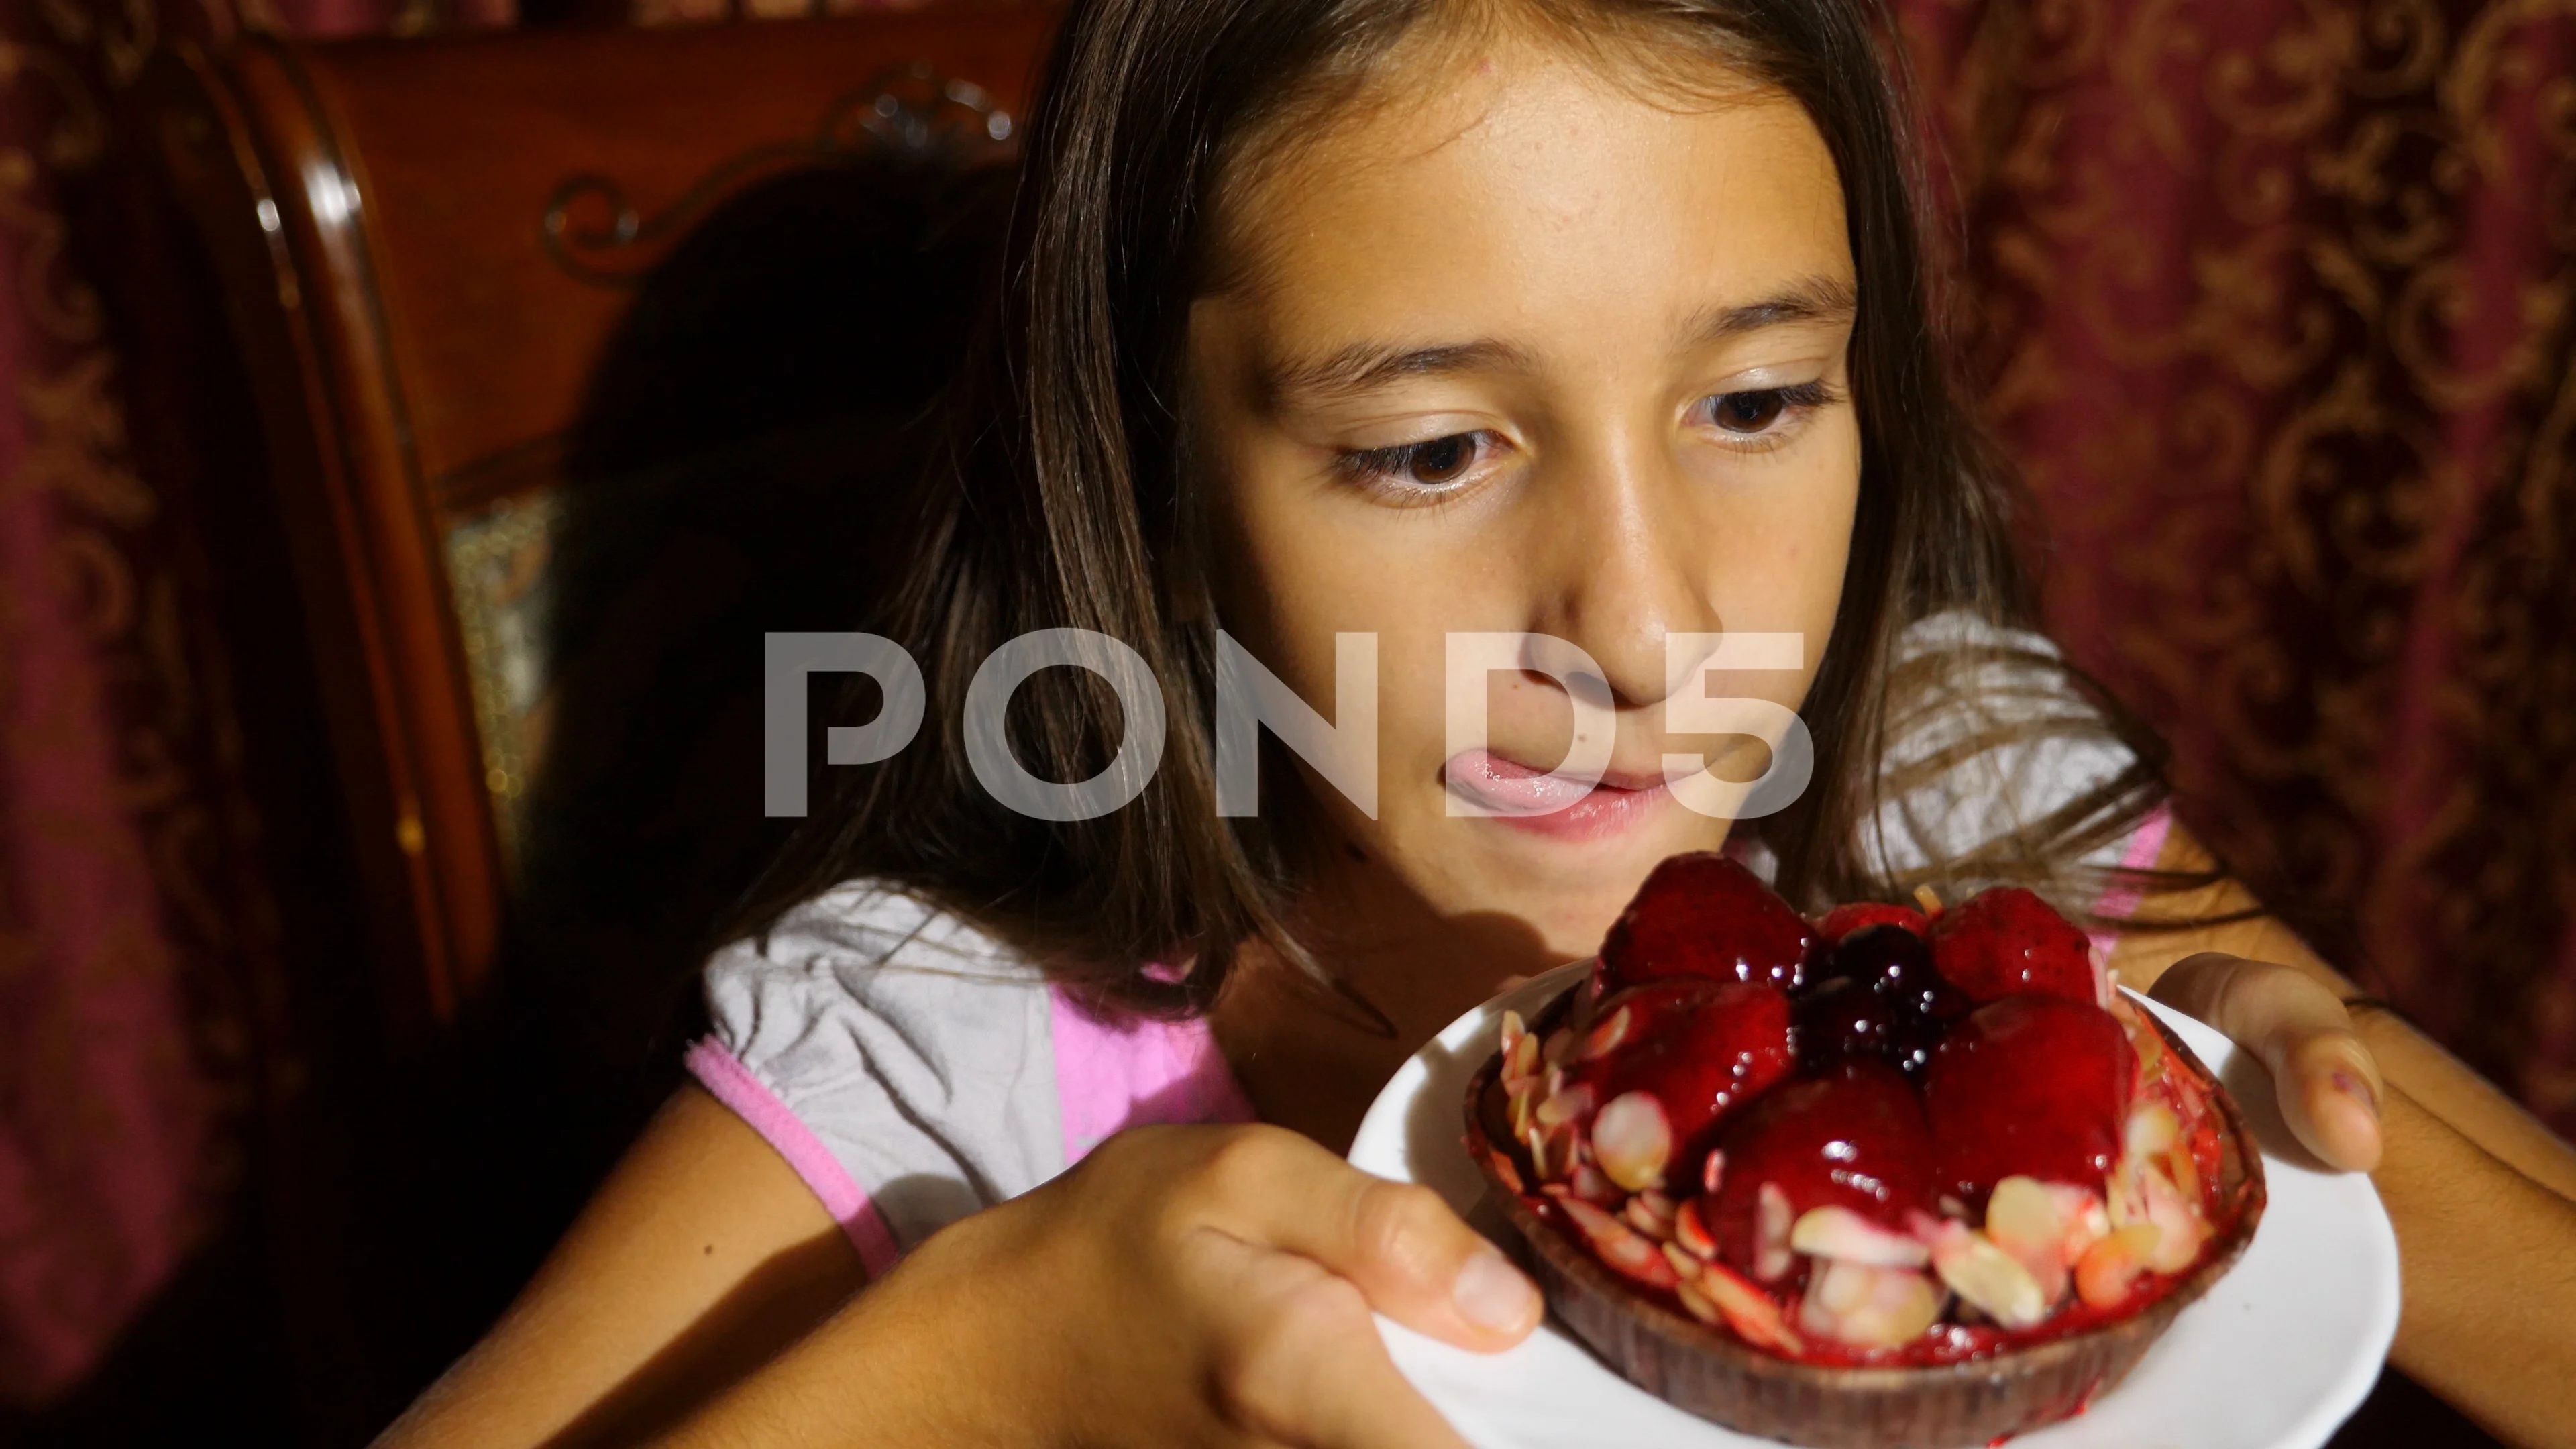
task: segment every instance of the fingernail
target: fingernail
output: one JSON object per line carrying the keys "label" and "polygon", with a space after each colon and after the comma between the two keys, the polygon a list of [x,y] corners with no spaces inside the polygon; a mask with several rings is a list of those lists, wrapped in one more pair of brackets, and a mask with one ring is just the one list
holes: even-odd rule
{"label": "fingernail", "polygon": [[1537,1291],[1531,1282],[1498,1252],[1488,1248],[1478,1251],[1460,1271],[1453,1289],[1453,1302],[1463,1318],[1478,1327],[1500,1333],[1515,1331],[1527,1325],[1537,1307]]}
{"label": "fingernail", "polygon": [[2332,1083],[2335,1089],[2361,1102],[2375,1120],[2381,1116],[2381,1110],[2378,1095],[2366,1078],[2350,1072],[2339,1071],[2333,1074]]}

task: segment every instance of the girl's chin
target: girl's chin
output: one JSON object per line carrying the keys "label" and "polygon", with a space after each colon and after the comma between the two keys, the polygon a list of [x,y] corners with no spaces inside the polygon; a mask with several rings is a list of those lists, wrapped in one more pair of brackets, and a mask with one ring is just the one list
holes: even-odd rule
{"label": "girl's chin", "polygon": [[1660,819],[1628,822],[1626,828],[1550,831],[1532,829],[1527,819],[1449,818],[1435,822],[1449,866],[1438,873],[1456,888],[1487,903],[1479,908],[1514,914],[1540,929],[1552,944],[1580,943],[1573,955],[1588,955],[1655,865],[1676,853],[1721,849],[1728,823],[1697,816],[1666,797]]}

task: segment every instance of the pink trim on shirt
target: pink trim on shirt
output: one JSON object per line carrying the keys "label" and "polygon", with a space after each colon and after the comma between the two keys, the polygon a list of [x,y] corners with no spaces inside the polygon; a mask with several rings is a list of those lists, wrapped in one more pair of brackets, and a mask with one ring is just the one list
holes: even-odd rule
{"label": "pink trim on shirt", "polygon": [[1113,1134],[1130,1126],[1253,1121],[1255,1116],[1202,1018],[1171,1022],[1142,1018],[1105,1019],[1090,1012],[1059,988],[1050,988],[1052,1035],[1066,1164],[1072,1165]]}
{"label": "pink trim on shirt", "polygon": [[[2118,866],[2125,871],[2151,870],[2160,857],[2174,821],[2169,806],[2161,804],[2142,821],[2131,837]],[[2125,880],[2115,882],[2093,905],[2094,916],[2117,920],[2133,915],[2145,896],[2144,886],[2137,881]],[[2090,933],[2095,946],[2107,954],[2120,933],[2115,929],[2105,928]]]}
{"label": "pink trim on shirt", "polygon": [[696,1042],[684,1056],[684,1066],[717,1100],[736,1113],[787,1161],[845,1232],[872,1278],[883,1276],[902,1256],[888,1227],[866,1193],[798,1117],[732,1053],[711,1037]]}

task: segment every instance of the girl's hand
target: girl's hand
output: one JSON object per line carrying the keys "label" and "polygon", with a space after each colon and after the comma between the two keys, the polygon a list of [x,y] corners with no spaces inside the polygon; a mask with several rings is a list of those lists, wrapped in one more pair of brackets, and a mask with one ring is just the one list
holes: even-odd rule
{"label": "girl's hand", "polygon": [[2152,983],[2151,996],[2210,1025],[2259,1057],[2271,1073],[2284,1119],[2300,1142],[2331,1166],[2352,1171],[2372,1171],[2379,1165],[2383,1144],[2381,1113],[2384,1090],[2379,1064],[2355,1031],[2344,1001],[2321,982],[2293,967],[2207,951],[2176,962]]}
{"label": "girl's hand", "polygon": [[[1495,1351],[1522,1340],[1541,1318],[1542,1300],[1531,1282],[1426,1188],[1389,1183],[1358,1171],[1305,1138],[1275,1127],[1142,1128],[1118,1135],[1055,1183],[944,1230],[853,1306],[859,1315],[962,1310],[972,1320],[955,1350],[982,1360],[954,1364],[953,1397],[979,1412],[943,1440],[1158,1446],[1324,1446],[1328,1449],[1465,1449],[1464,1442],[1393,1367],[1370,1316],[1373,1308],[1424,1333],[1473,1350]],[[858,1358],[845,1371],[861,1381],[872,1365]]]}

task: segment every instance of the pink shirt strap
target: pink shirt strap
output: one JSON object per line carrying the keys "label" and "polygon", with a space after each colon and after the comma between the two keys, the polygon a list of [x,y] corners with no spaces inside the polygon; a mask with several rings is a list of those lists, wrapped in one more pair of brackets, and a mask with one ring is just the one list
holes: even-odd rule
{"label": "pink shirt strap", "polygon": [[888,1226],[867,1195],[802,1120],[729,1051],[711,1037],[696,1042],[683,1057],[686,1069],[717,1099],[745,1121],[784,1158],[834,1218],[857,1251],[872,1280],[890,1270],[901,1256]]}
{"label": "pink shirt strap", "polygon": [[1052,988],[1052,1037],[1066,1166],[1072,1165],[1117,1131],[1143,1125],[1251,1122],[1255,1116],[1202,1018],[1174,1021],[1096,1016],[1059,988]]}
{"label": "pink shirt strap", "polygon": [[[2144,871],[2154,868],[2172,829],[2173,819],[2169,804],[2159,804],[2133,831],[2118,866],[2125,871]],[[2108,888],[2092,907],[2093,915],[2117,921],[2135,913],[2146,893],[2142,882],[2121,879]],[[2107,954],[2120,935],[2116,928],[2105,927],[2091,932],[2093,944]]]}

